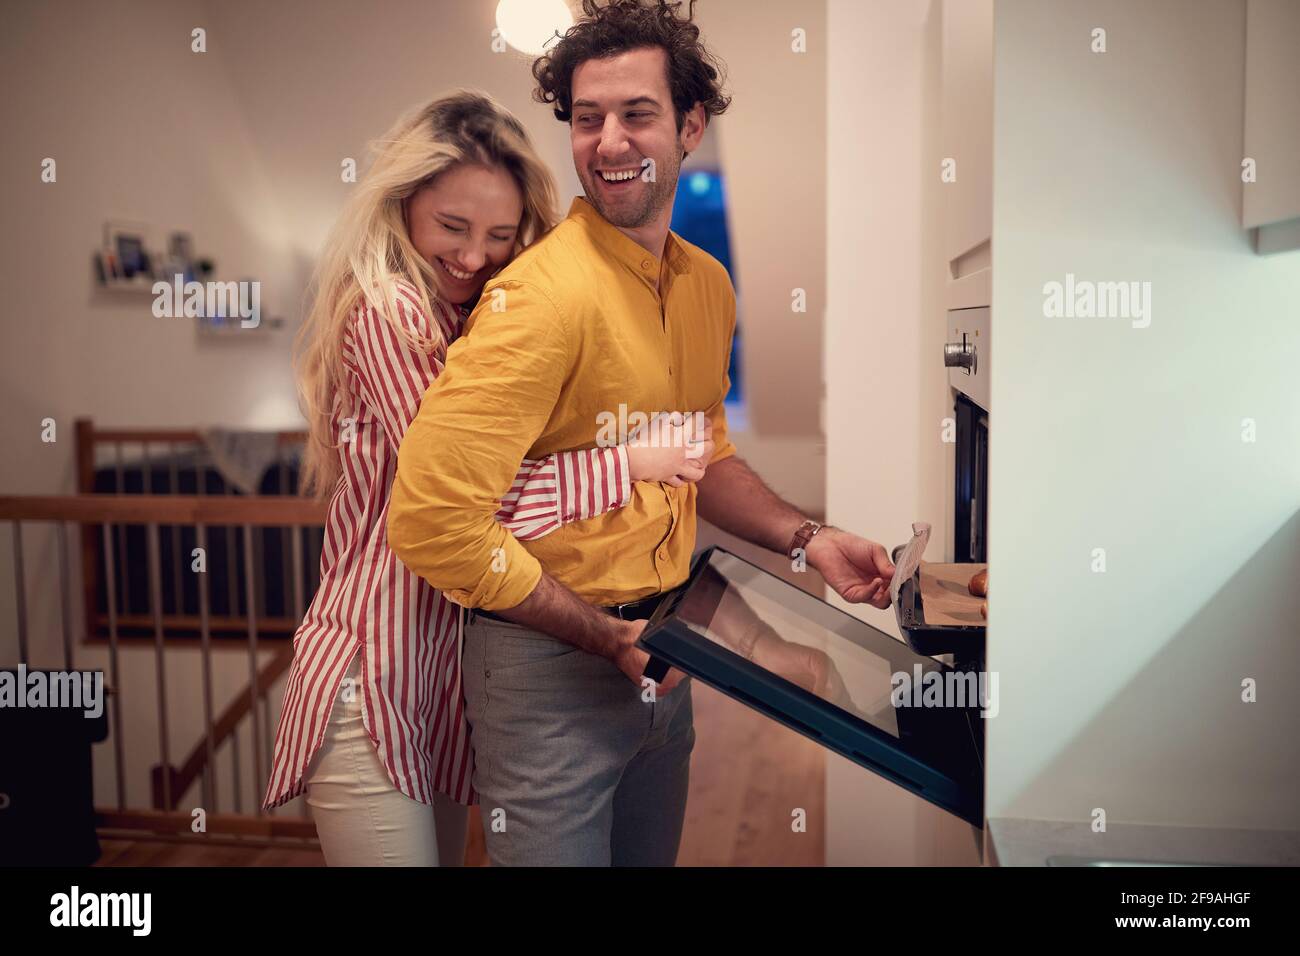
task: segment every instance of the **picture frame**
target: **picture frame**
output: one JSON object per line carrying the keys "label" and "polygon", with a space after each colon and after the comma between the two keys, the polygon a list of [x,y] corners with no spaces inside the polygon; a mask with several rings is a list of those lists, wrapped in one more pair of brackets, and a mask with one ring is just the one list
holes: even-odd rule
{"label": "picture frame", "polygon": [[108,284],[151,284],[153,280],[153,268],[155,256],[151,254],[150,227],[144,223],[121,220],[109,220],[104,227],[103,248],[101,254],[104,262],[103,271]]}

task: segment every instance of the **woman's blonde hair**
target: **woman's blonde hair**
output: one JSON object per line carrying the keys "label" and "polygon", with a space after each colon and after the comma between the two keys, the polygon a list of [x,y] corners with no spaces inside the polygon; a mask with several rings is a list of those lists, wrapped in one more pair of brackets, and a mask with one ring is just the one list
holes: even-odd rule
{"label": "woman's blonde hair", "polygon": [[[343,360],[343,340],[350,319],[363,300],[380,313],[411,346],[429,352],[443,343],[432,305],[441,295],[438,275],[411,244],[405,217],[404,202],[448,169],[463,163],[501,168],[512,176],[523,196],[523,212],[513,254],[540,238],[555,223],[555,184],[516,117],[485,93],[460,89],[437,99],[401,118],[383,138],[372,144],[373,163],[347,202],[326,243],[312,281],[313,303],[297,336],[295,364],[299,394],[310,430],[299,483],[304,493],[324,498],[333,492],[341,471],[332,423],[336,401],[343,401],[346,416],[351,406]],[[436,338],[424,339],[398,322],[396,281],[408,281],[417,291]]]}

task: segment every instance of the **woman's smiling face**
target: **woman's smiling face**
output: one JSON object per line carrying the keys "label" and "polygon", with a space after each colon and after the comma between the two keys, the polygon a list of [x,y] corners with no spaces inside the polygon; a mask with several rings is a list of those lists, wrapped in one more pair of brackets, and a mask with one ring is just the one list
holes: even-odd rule
{"label": "woman's smiling face", "polygon": [[448,169],[410,197],[406,204],[406,221],[412,245],[437,273],[441,292],[448,301],[459,305],[474,299],[491,276],[510,260],[523,212],[523,196],[513,177],[502,168],[463,164]]}

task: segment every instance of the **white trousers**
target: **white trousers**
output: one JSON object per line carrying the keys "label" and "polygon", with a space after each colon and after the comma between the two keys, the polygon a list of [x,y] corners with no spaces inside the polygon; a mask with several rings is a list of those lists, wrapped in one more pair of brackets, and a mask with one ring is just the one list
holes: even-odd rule
{"label": "white trousers", "polygon": [[[351,703],[339,697],[334,704],[323,744],[308,768],[306,801],[314,819],[327,866],[460,866],[464,858],[468,808],[437,792],[432,806],[412,799],[394,787],[364,726],[359,693]],[[360,660],[355,658],[347,675],[359,680]]]}

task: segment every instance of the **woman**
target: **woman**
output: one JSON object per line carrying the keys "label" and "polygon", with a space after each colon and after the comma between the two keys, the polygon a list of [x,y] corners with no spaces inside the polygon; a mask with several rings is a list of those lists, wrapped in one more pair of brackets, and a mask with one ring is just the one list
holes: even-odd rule
{"label": "woman", "polygon": [[[319,588],[297,632],[264,805],[272,808],[306,792],[328,865],[455,865],[463,853],[472,757],[462,705],[457,607],[399,563],[386,544],[385,526],[398,446],[427,388],[442,368],[445,352],[487,279],[553,224],[554,185],[518,121],[488,96],[462,91],[435,100],[403,119],[381,140],[373,166],[347,205],[327,244],[316,274],[314,304],[299,336],[299,386],[311,428],[304,470],[306,488],[329,498]],[[514,534],[525,539],[626,504],[632,480],[682,482],[701,478],[711,450],[686,452],[684,440],[561,453],[524,463],[497,516]]]}

